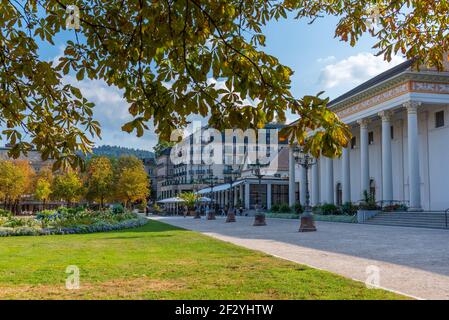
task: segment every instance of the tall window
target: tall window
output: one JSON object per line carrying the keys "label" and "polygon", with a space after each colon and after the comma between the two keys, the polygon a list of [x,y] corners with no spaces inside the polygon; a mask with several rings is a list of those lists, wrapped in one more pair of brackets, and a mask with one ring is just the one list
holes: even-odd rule
{"label": "tall window", "polygon": [[340,205],[344,204],[341,202],[343,202],[342,193],[342,185],[341,183],[337,183],[336,188],[336,204],[340,206]]}
{"label": "tall window", "polygon": [[300,189],[299,182],[297,183],[295,183],[295,202],[299,202],[300,200]]}
{"label": "tall window", "polygon": [[391,139],[394,139],[394,128],[395,127],[391,126],[390,131]]}
{"label": "tall window", "polygon": [[376,199],[376,190],[375,183],[374,179],[371,179],[370,182],[369,187],[369,191],[370,195],[372,198]]}
{"label": "tall window", "polygon": [[288,185],[278,185],[274,184],[271,186],[272,190],[272,204],[279,204],[288,203]]}
{"label": "tall window", "polygon": [[444,120],[444,111],[440,111],[435,113],[435,128],[443,127],[445,125]]}
{"label": "tall window", "polygon": [[260,204],[264,208],[266,208],[267,200],[266,195],[267,197],[267,185],[265,184],[261,184],[260,186],[257,182],[257,184],[251,184],[250,187],[250,207],[253,208],[256,204]]}
{"label": "tall window", "polygon": [[352,137],[351,142],[351,149],[354,149],[356,146],[356,137],[354,137],[356,136]]}
{"label": "tall window", "polygon": [[374,143],[374,133],[375,132],[371,131],[368,133],[368,144],[370,145]]}

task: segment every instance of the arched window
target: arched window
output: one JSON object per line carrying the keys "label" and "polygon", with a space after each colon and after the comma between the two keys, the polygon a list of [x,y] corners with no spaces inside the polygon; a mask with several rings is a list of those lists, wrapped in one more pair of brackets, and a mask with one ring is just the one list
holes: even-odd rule
{"label": "arched window", "polygon": [[343,201],[342,194],[342,187],[341,183],[337,183],[336,188],[336,204],[340,206],[344,203],[341,202]]}
{"label": "arched window", "polygon": [[369,186],[369,190],[370,196],[374,199],[376,199],[376,188],[374,179],[371,179],[370,182]]}

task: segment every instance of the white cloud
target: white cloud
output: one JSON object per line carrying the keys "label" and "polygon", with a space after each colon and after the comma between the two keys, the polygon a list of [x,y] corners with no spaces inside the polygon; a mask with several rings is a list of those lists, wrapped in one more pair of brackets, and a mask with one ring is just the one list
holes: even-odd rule
{"label": "white cloud", "polygon": [[396,56],[392,57],[392,61],[389,63],[384,60],[383,57],[377,57],[370,53],[364,52],[347,58],[332,64],[326,65],[321,71],[319,78],[319,83],[324,89],[328,89],[336,87],[348,88],[358,85],[404,61],[403,57]]}
{"label": "white cloud", "polygon": [[74,85],[80,89],[84,97],[90,101],[95,103],[94,112],[94,118],[101,123],[102,135],[102,139],[96,139],[97,145],[107,144],[148,150],[152,150],[153,146],[157,143],[158,138],[154,131],[154,127],[152,123],[148,123],[149,128],[142,137],[138,138],[133,132],[129,134],[121,130],[121,126],[133,118],[128,111],[129,105],[123,97],[121,90],[108,84],[101,80],[92,80],[86,79],[79,81],[74,77],[69,75],[64,78],[65,82]]}
{"label": "white cloud", "polygon": [[336,60],[336,57],[334,56],[327,56],[329,57],[322,58],[318,58],[316,61],[321,64],[322,63],[329,63]]}

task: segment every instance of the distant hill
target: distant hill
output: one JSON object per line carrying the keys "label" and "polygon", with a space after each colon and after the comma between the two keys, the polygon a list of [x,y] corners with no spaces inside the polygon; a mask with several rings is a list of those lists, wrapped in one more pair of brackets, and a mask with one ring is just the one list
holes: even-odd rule
{"label": "distant hill", "polygon": [[98,147],[93,148],[93,154],[98,156],[119,157],[123,155],[133,155],[137,157],[138,158],[154,158],[154,153],[150,151],[138,149],[122,147],[118,146],[103,145]]}

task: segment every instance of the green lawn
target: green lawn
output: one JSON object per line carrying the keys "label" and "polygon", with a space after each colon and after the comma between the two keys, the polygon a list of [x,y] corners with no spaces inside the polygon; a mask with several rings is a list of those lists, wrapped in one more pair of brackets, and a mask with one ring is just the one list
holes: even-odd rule
{"label": "green lawn", "polygon": [[[201,234],[176,228],[160,222],[150,221],[145,227],[114,232],[80,235],[0,238],[0,298],[43,299],[69,298],[74,299],[255,299],[399,299],[404,297],[381,290],[367,289],[363,284],[326,272],[296,264],[210,238]],[[77,265],[80,269],[80,290],[65,290],[66,270],[67,265]]]}

